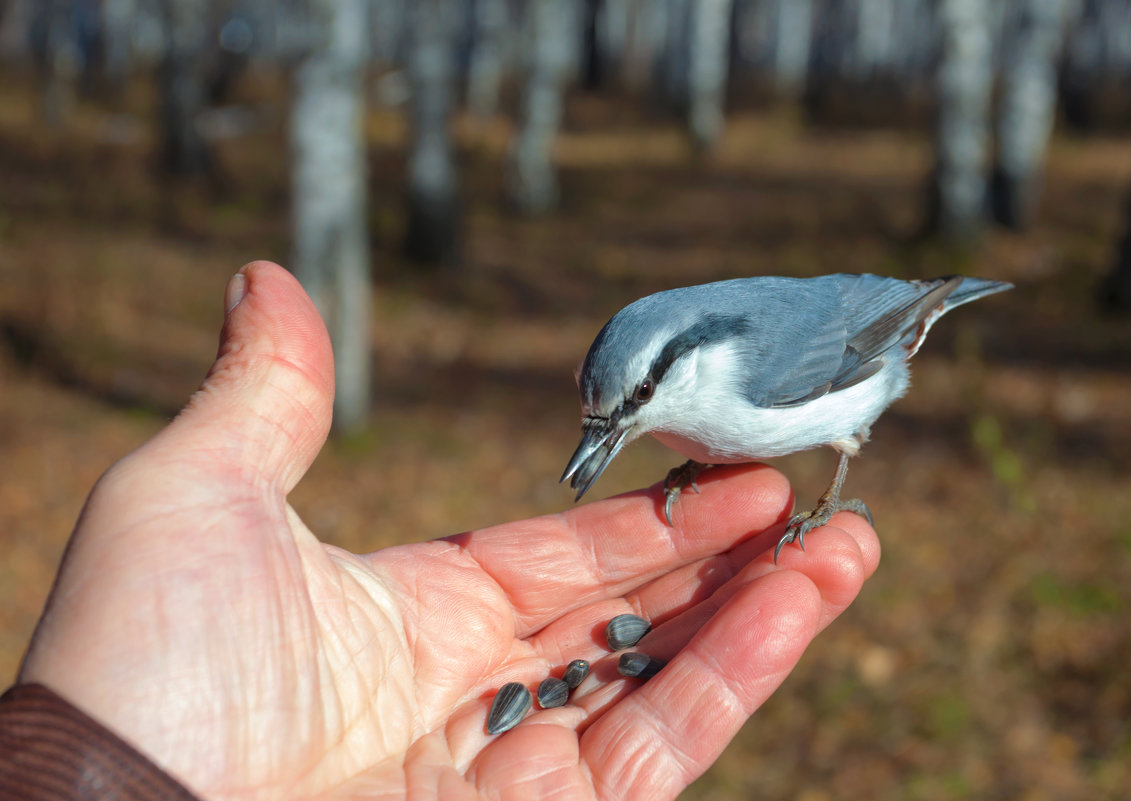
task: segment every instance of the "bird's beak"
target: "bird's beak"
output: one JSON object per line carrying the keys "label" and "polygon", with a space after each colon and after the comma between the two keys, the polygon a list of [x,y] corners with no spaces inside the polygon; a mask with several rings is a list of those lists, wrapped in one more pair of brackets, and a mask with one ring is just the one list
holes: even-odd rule
{"label": "bird's beak", "polygon": [[570,487],[577,490],[575,501],[581,498],[614,458],[625,443],[629,427],[621,427],[609,419],[603,418],[586,418],[583,422],[583,434],[580,442],[561,477],[561,483],[571,478]]}

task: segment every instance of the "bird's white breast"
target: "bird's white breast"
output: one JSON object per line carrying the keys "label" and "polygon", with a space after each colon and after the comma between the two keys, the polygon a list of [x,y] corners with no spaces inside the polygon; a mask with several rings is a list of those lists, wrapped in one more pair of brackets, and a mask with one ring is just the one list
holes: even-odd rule
{"label": "bird's white breast", "polygon": [[703,463],[735,463],[775,457],[826,445],[854,454],[872,424],[888,406],[905,392],[909,382],[908,364],[897,356],[870,378],[858,384],[795,407],[777,408],[756,408],[744,398],[731,368],[736,363],[725,346],[701,351],[658,410],[649,415],[648,431],[664,444],[688,458]]}

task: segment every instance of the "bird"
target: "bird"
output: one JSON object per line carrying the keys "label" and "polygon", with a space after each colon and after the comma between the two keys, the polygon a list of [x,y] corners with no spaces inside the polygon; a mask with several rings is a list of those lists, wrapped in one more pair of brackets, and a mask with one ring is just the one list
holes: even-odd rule
{"label": "bird", "polygon": [[670,471],[664,481],[666,521],[672,526],[671,506],[707,465],[752,462],[829,445],[839,454],[835,476],[813,510],[793,514],[774,552],[775,563],[784,545],[796,540],[803,551],[805,534],[824,524],[838,511],[848,510],[873,520],[861,499],[840,499],[849,461],[869,438],[871,426],[909,388],[910,363],[935,321],[958,306],[1013,287],[1007,282],[960,276],[907,280],[869,274],[839,274],[805,278],[773,276],[746,277],[661,291],[635,301],[616,313],[598,333],[576,374],[582,409],[581,440],[562,474],[580,500],[626,444],[647,433],[689,460]]}

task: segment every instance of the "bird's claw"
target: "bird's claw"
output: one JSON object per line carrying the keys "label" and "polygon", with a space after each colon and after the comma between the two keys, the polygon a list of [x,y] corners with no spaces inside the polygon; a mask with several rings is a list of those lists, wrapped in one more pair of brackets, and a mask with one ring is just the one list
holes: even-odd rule
{"label": "bird's claw", "polygon": [[665,487],[665,498],[664,512],[667,523],[670,528],[674,526],[671,515],[671,508],[673,504],[678,498],[682,489],[678,486],[673,487]]}
{"label": "bird's claw", "polygon": [[664,488],[665,498],[664,513],[668,526],[674,526],[671,515],[672,506],[678,499],[683,489],[689,486],[698,494],[697,476],[707,465],[691,460],[689,460],[683,464],[670,470],[664,480]]}
{"label": "bird's claw", "polygon": [[786,544],[796,541],[803,552],[804,550],[804,536],[811,531],[827,524],[833,515],[841,511],[850,511],[866,519],[873,526],[873,517],[866,504],[860,499],[837,500],[822,498],[817,507],[810,511],[796,514],[791,517],[785,533],[776,546],[774,552],[774,562],[777,563],[780,552]]}

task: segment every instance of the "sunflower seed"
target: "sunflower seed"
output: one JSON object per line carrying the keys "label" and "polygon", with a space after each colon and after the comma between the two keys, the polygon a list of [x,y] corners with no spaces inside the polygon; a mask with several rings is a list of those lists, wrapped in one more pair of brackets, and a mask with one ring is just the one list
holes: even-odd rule
{"label": "sunflower seed", "polygon": [[563,706],[567,702],[570,688],[564,680],[553,677],[548,677],[541,682],[538,688],[537,695],[539,705],[545,709]]}
{"label": "sunflower seed", "polygon": [[575,688],[585,679],[588,674],[590,669],[590,665],[588,661],[582,659],[578,659],[570,662],[567,666],[563,676],[563,681],[567,684],[570,689]]}
{"label": "sunflower seed", "polygon": [[487,734],[497,734],[511,729],[520,722],[532,705],[532,696],[528,689],[519,682],[511,682],[503,686],[496,695],[487,718]]}
{"label": "sunflower seed", "polygon": [[622,614],[614,617],[606,626],[606,639],[611,650],[616,651],[631,647],[640,641],[648,632],[651,628],[651,624],[643,618],[632,614]]}
{"label": "sunflower seed", "polygon": [[618,671],[622,676],[648,679],[655,675],[665,666],[666,662],[648,655],[641,652],[628,652],[621,655],[618,661]]}

